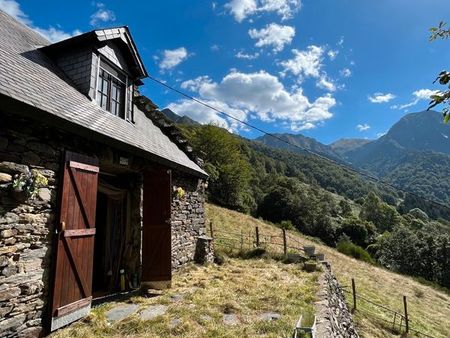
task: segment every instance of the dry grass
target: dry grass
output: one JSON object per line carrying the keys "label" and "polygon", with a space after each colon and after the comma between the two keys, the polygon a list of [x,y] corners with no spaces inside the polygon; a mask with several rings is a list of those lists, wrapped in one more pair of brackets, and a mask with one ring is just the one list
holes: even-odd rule
{"label": "dry grass", "polygon": [[[409,315],[411,322],[411,327],[434,337],[450,338],[450,295],[419,283],[412,278],[394,273],[354,259],[339,253],[335,250],[326,246],[315,243],[294,231],[290,231],[289,236],[304,244],[312,244],[316,246],[317,250],[326,254],[326,259],[332,263],[332,268],[342,285],[351,285],[351,278],[355,278],[357,288],[357,292],[378,303],[402,313],[403,309],[402,295],[406,295],[408,300]],[[273,225],[240,213],[232,211],[212,205],[207,206],[207,215],[212,221],[215,229],[219,232],[232,233],[244,233],[254,232],[254,227],[258,225],[261,235],[279,236],[281,231]],[[361,337],[398,337],[391,329],[392,325],[383,320],[392,321],[393,317],[383,310],[373,306],[361,300],[358,304],[358,310],[355,315],[356,323]]]}
{"label": "dry grass", "polygon": [[[167,313],[150,321],[142,321],[136,314],[118,323],[110,324],[105,317],[105,312],[115,305],[110,303],[94,309],[88,318],[54,334],[53,338],[102,337],[169,337],[173,336],[184,337],[250,337],[254,336],[271,337],[290,337],[299,315],[303,313],[312,313],[316,293],[318,273],[309,274],[301,270],[298,265],[282,263],[269,258],[247,259],[226,258],[224,265],[212,265],[205,267],[189,265],[173,275],[173,287],[159,296],[152,298],[135,297],[129,301],[140,305],[142,309],[153,304],[164,304],[168,306]],[[282,315],[281,319],[274,321],[263,321],[258,316],[266,312],[276,312]],[[224,325],[223,314],[236,314],[240,325]],[[171,327],[172,320],[179,320],[179,325]]]}

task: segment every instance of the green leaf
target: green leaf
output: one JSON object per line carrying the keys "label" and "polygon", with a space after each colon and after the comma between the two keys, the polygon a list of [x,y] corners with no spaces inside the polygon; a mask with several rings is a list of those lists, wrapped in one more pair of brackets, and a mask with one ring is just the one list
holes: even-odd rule
{"label": "green leaf", "polygon": [[444,119],[444,123],[448,124],[448,123],[450,120],[450,114],[445,114]]}

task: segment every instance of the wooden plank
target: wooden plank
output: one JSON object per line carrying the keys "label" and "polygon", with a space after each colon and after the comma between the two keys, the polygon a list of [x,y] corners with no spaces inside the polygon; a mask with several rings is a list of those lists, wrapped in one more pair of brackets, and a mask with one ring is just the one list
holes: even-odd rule
{"label": "wooden plank", "polygon": [[[90,223],[92,218],[90,214],[88,214],[85,201],[84,202],[85,196],[81,188],[82,184],[79,178],[78,178],[76,170],[72,168],[70,168],[69,172],[71,178],[73,182],[73,186],[75,191],[75,195],[77,198],[79,204],[79,208],[84,219],[86,226],[90,228],[94,228],[95,226],[96,225]],[[79,221],[75,224],[79,225]]]}
{"label": "wooden plank", "polygon": [[73,240],[71,239],[64,238],[64,243],[66,247],[66,249],[67,255],[71,264],[73,273],[77,278],[78,282],[81,287],[81,290],[85,297],[87,297],[89,288],[87,287],[88,281],[83,273],[81,269],[82,265],[81,261],[80,260],[80,255],[77,255],[73,244]]}
{"label": "wooden plank", "polygon": [[88,305],[92,302],[92,296],[89,296],[89,297],[82,299],[79,300],[70,304],[57,308],[55,312],[55,316],[58,317],[65,315],[69,313],[77,310]]}
{"label": "wooden plank", "polygon": [[94,228],[90,228],[88,229],[81,229],[67,230],[63,231],[63,234],[61,234],[65,237],[78,237],[91,236],[95,235],[96,231],[96,229]]}
{"label": "wooden plank", "polygon": [[171,170],[162,169],[146,172],[144,176],[143,209],[143,236],[142,259],[142,282],[161,281],[171,281],[171,223],[166,221],[171,219],[172,188],[171,181]]}
{"label": "wooden plank", "polygon": [[97,159],[83,155],[67,152],[65,162],[62,167],[63,171],[60,206],[59,223],[59,231],[56,247],[55,278],[54,286],[52,290],[52,303],[51,308],[52,328],[59,325],[53,326],[53,319],[71,311],[82,310],[82,305],[78,308],[78,304],[84,304],[79,300],[85,300],[89,306],[92,289],[93,248],[94,244],[96,200],[99,168],[94,166],[98,163]]}
{"label": "wooden plank", "polygon": [[97,173],[99,172],[99,167],[94,166],[73,161],[69,161],[69,167],[72,168],[80,169],[86,171]]}

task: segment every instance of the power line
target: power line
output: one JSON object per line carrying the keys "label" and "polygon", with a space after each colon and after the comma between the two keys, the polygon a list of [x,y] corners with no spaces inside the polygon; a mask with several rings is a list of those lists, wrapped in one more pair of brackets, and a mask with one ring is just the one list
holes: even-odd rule
{"label": "power line", "polygon": [[209,104],[173,87],[154,77],[149,74],[149,78],[153,81],[161,85],[170,90],[175,92],[184,97],[208,108],[237,122],[271,137],[291,146],[299,149],[305,152],[318,157],[333,164],[338,166],[343,169],[354,173],[391,188],[397,191],[400,191],[436,205],[444,208],[450,210],[450,206],[427,198],[416,193],[402,189],[373,175],[363,172],[346,165],[344,165],[334,160],[324,156],[311,150],[292,143],[276,135],[266,131],[247,122],[239,119],[214,107]]}

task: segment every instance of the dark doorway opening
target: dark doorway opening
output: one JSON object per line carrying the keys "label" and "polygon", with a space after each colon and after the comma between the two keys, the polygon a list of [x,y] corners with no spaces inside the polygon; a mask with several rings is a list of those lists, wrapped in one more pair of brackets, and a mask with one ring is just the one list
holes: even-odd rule
{"label": "dark doorway opening", "polygon": [[97,197],[96,220],[96,230],[94,250],[93,293],[94,298],[105,296],[120,290],[120,270],[122,267],[122,260],[125,247],[125,237],[127,214],[127,190],[120,187],[116,179],[109,177],[100,176]]}

